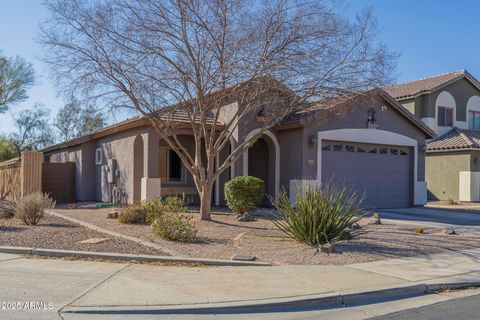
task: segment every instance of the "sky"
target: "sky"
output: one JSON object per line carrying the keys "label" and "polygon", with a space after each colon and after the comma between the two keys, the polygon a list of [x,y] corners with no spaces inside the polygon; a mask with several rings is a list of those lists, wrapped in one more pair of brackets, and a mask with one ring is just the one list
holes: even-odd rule
{"label": "sky", "polygon": [[[462,69],[466,69],[476,77],[480,79],[480,64],[478,57],[480,50],[480,37],[477,33],[480,29],[480,0],[459,0],[455,1],[435,0],[350,0],[350,11],[355,12],[361,10],[367,6],[373,6],[380,30],[380,38],[390,49],[401,54],[398,63],[398,82],[402,82]],[[28,92],[29,96],[28,100],[12,107],[10,111],[0,115],[0,133],[13,131],[11,113],[32,107],[34,103],[41,103],[51,110],[52,116],[66,103],[57,95],[54,86],[50,83],[46,66],[40,61],[41,47],[36,41],[38,24],[48,17],[48,13],[39,0],[1,0],[0,19],[0,50],[7,56],[20,55],[33,64],[37,77],[36,85]],[[108,119],[111,123],[120,119]]]}

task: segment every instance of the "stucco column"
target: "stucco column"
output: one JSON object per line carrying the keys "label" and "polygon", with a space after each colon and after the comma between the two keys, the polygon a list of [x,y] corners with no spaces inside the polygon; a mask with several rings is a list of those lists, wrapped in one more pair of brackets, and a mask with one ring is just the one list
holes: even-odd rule
{"label": "stucco column", "polygon": [[145,138],[144,149],[144,177],[151,178],[160,178],[159,165],[159,145],[160,137],[158,133],[153,129],[149,129],[147,133]]}

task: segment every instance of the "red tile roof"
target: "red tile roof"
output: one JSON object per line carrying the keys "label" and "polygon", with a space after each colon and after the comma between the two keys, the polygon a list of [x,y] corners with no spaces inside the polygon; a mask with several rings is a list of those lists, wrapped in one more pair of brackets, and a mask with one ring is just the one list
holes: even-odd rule
{"label": "red tile roof", "polygon": [[384,90],[392,96],[397,99],[404,99],[414,97],[424,93],[427,93],[435,90],[436,89],[456,80],[467,76],[468,72],[465,70],[456,71],[435,76],[402,83],[384,88]]}
{"label": "red tile roof", "polygon": [[427,144],[427,151],[451,151],[458,150],[473,149],[480,148],[480,130],[474,130],[460,129],[455,127],[452,130],[428,143]]}

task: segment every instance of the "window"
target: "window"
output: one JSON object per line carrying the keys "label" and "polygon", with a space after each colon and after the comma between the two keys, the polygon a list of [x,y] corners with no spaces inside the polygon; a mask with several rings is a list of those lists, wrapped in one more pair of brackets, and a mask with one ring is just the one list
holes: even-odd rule
{"label": "window", "polygon": [[400,155],[404,156],[408,155],[407,152],[406,152],[402,150],[400,150]]}
{"label": "window", "polygon": [[478,111],[469,111],[468,114],[468,128],[471,129],[480,129],[480,112]]}
{"label": "window", "polygon": [[398,155],[398,149],[394,148],[390,148],[390,153],[393,155]]}
{"label": "window", "polygon": [[330,145],[326,145],[322,147],[322,150],[326,151],[330,151],[331,147]]}
{"label": "window", "polygon": [[439,127],[449,127],[453,126],[453,108],[442,107],[438,107],[438,117],[437,122]]}
{"label": "window", "polygon": [[184,175],[184,170],[180,157],[172,149],[168,149],[168,182],[184,182],[185,174]]}
{"label": "window", "polygon": [[365,149],[364,149],[361,147],[357,147],[357,152],[361,153],[365,153]]}
{"label": "window", "polygon": [[350,145],[346,145],[345,148],[346,151],[349,152],[353,152],[355,151],[355,147]]}
{"label": "window", "polygon": [[387,154],[388,152],[388,148],[380,148],[379,151],[380,154]]}
{"label": "window", "polygon": [[95,161],[96,165],[101,165],[102,163],[102,150],[101,148],[97,148],[95,152]]}
{"label": "window", "polygon": [[334,145],[333,147],[333,151],[342,151],[343,149],[343,145]]}
{"label": "window", "polygon": [[374,148],[370,150],[369,151],[368,153],[376,154],[377,152],[377,148]]}

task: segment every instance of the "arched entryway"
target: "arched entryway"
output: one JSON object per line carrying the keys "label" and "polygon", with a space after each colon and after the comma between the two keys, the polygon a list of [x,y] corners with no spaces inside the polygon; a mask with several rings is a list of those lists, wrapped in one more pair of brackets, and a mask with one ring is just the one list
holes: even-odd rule
{"label": "arched entryway", "polygon": [[143,178],[144,170],[144,145],[142,136],[138,135],[134,140],[133,161],[133,202],[141,202],[141,179]]}
{"label": "arched entryway", "polygon": [[[271,131],[266,131],[245,153],[243,159],[243,174],[246,175],[255,176],[261,179],[265,182],[266,193],[272,197],[278,199],[280,184],[280,147],[276,137]],[[247,139],[256,134],[261,129],[256,129],[248,134],[246,138]],[[263,204],[269,204],[269,202],[264,200]]]}

